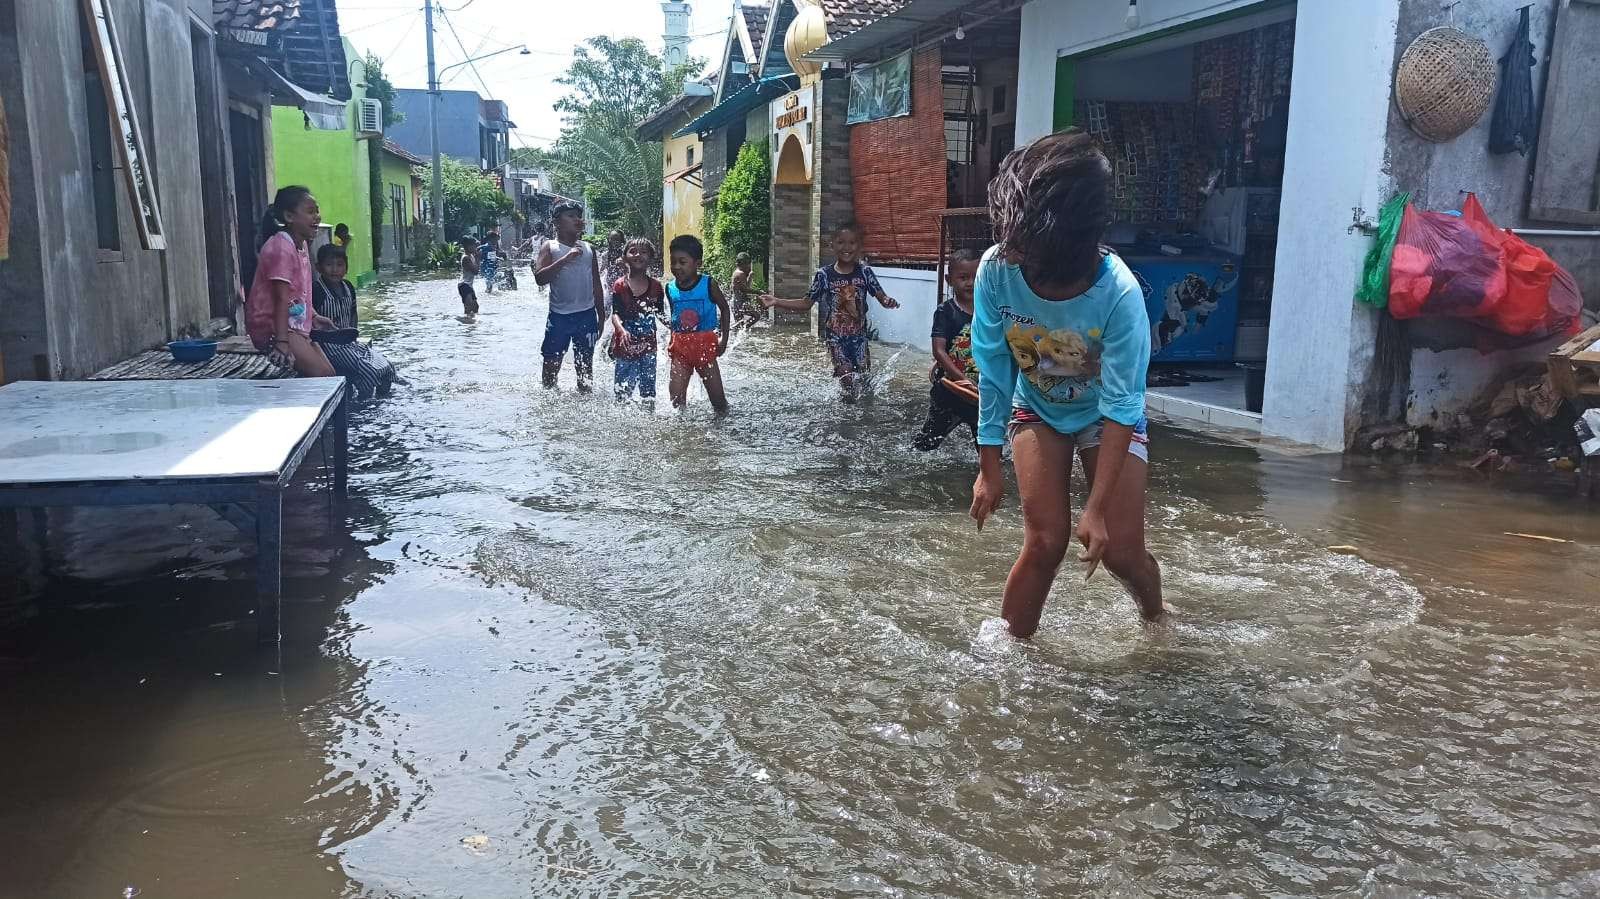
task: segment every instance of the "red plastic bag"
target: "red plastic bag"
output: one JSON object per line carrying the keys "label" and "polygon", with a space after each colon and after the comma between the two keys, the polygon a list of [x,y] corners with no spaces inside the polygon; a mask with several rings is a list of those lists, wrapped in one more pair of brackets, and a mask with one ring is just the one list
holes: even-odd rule
{"label": "red plastic bag", "polygon": [[1500,260],[1504,234],[1493,227],[1474,196],[1469,195],[1460,215],[1421,211],[1411,204],[1404,213],[1391,263],[1390,312],[1397,320],[1424,317],[1482,318],[1491,314],[1507,294],[1506,274]]}
{"label": "red plastic bag", "polygon": [[1569,332],[1578,325],[1583,301],[1574,280],[1543,251],[1510,232],[1494,226],[1474,194],[1469,194],[1459,215],[1421,211],[1409,206],[1403,217],[1391,265],[1390,311],[1398,319],[1428,316],[1466,318],[1503,336],[1538,339]]}

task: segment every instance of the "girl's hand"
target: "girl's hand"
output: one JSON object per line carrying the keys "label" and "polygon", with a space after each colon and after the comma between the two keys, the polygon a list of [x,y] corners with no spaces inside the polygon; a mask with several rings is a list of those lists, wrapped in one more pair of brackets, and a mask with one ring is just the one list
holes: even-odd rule
{"label": "girl's hand", "polygon": [[1085,547],[1085,551],[1079,556],[1079,561],[1091,565],[1090,571],[1100,563],[1110,548],[1109,534],[1103,516],[1096,510],[1086,508],[1080,516],[1076,531],[1076,539]]}
{"label": "girl's hand", "polygon": [[969,514],[975,520],[980,531],[986,521],[1000,505],[1004,495],[1004,482],[1002,476],[986,473],[981,468],[973,489],[973,498]]}
{"label": "girl's hand", "polygon": [[319,314],[315,314],[313,318],[315,328],[321,330],[336,330],[338,325],[329,317]]}

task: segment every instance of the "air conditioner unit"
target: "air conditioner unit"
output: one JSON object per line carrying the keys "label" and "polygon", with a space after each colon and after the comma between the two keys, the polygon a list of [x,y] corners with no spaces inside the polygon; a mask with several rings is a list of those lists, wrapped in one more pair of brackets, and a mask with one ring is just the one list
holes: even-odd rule
{"label": "air conditioner unit", "polygon": [[358,138],[365,139],[381,137],[384,133],[383,120],[383,106],[381,101],[374,99],[361,99],[359,103],[358,124]]}

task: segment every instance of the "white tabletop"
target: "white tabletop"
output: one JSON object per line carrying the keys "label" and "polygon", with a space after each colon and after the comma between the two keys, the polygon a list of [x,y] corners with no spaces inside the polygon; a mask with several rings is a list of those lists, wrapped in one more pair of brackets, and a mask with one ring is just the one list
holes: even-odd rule
{"label": "white tabletop", "polygon": [[205,478],[255,478],[277,475],[341,387],[341,378],[258,381],[232,379],[148,381],[20,382],[0,387],[0,483],[30,485],[86,481],[183,480]]}

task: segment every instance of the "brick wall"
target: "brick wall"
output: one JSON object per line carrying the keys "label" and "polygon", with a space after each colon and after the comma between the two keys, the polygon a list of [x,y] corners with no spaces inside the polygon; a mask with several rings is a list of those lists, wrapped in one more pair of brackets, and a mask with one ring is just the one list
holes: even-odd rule
{"label": "brick wall", "polygon": [[771,254],[772,290],[777,295],[792,299],[804,296],[816,266],[811,207],[811,185],[774,185],[772,191],[772,231]]}
{"label": "brick wall", "polygon": [[849,158],[853,175],[855,215],[865,230],[866,253],[874,260],[935,262],[939,254],[939,227],[936,212],[947,206],[947,155],[944,132],[940,50],[936,47],[915,54],[912,64],[912,115],[856,125],[849,129]]}
{"label": "brick wall", "polygon": [[831,235],[838,226],[856,217],[853,189],[850,128],[845,124],[848,110],[848,79],[824,80],[819,86],[818,127],[815,133],[813,211],[818,258],[824,260],[831,259]]}

